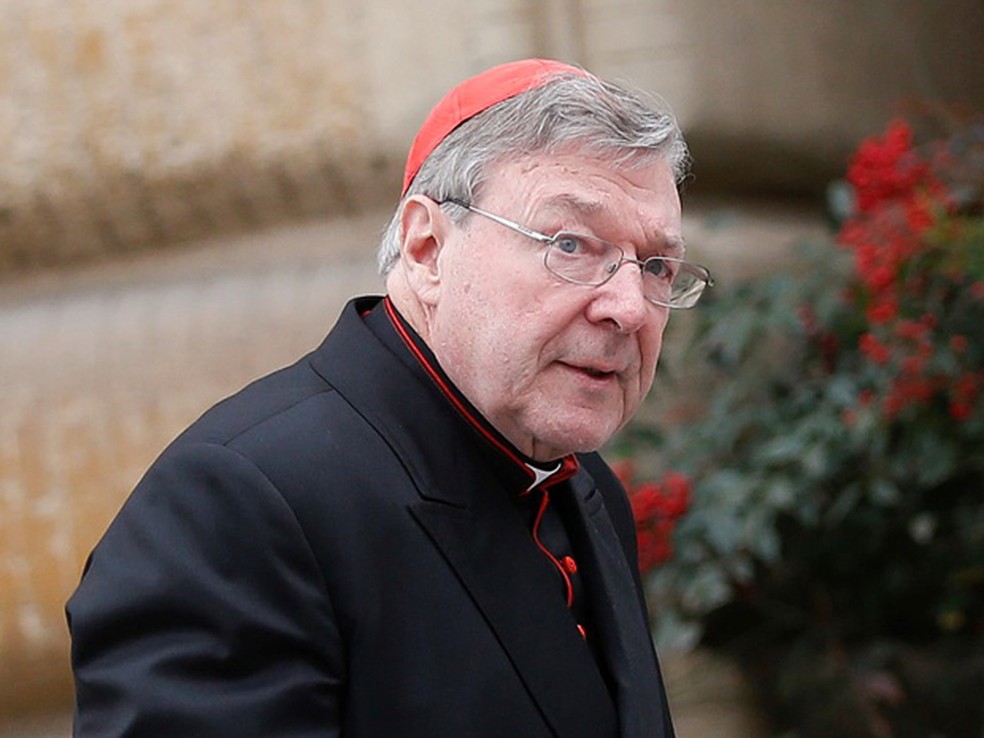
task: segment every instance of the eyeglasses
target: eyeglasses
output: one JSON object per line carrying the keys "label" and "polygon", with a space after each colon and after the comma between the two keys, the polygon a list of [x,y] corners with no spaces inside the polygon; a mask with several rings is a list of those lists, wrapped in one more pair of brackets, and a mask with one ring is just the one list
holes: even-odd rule
{"label": "eyeglasses", "polygon": [[624,263],[633,263],[640,267],[643,278],[643,294],[647,300],[659,306],[677,309],[692,308],[706,288],[714,283],[708,269],[700,265],[672,257],[654,256],[642,260],[626,257],[623,250],[614,244],[591,236],[563,231],[552,235],[547,235],[454,198],[448,198],[440,204],[451,203],[547,245],[543,264],[552,274],[570,283],[589,286],[600,286],[609,281]]}

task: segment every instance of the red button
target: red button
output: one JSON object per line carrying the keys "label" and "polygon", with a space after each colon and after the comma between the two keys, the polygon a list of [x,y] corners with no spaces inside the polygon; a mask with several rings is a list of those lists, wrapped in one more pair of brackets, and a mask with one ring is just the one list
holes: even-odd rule
{"label": "red button", "polygon": [[563,568],[570,576],[576,573],[578,569],[576,561],[570,556],[564,556],[561,561]]}

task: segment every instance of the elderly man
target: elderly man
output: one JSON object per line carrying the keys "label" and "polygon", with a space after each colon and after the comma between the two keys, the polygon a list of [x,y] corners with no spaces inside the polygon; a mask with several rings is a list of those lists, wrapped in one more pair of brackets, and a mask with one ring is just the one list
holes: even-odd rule
{"label": "elderly man", "polygon": [[464,82],[436,105],[409,153],[403,196],[379,253],[388,296],[354,299],[318,350],[217,405],[176,440],[152,466],[96,548],[68,608],[77,688],[77,737],[475,737],[650,738],[674,735],[635,565],[634,529],[625,493],[595,451],[633,415],[651,385],[670,308],[691,307],[711,278],[705,269],[682,260],[681,215],[677,189],[687,152],[673,117],[649,99],[557,61],[529,60],[503,65]]}

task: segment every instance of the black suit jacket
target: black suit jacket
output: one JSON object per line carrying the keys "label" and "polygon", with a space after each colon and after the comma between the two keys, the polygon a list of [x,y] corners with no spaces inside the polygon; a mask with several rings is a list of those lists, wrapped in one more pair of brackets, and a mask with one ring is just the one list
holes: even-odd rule
{"label": "black suit jacket", "polygon": [[452,405],[399,340],[380,309],[367,316],[378,297],[351,302],[322,346],[298,363],[254,383],[209,411],[170,446],[149,470],[93,552],[68,611],[77,694],[75,736],[208,737],[457,737],[668,738],[673,735],[635,567],[634,530],[624,491],[598,456],[583,455],[579,473],[553,491],[571,496],[574,513],[570,534],[577,549],[592,615],[592,649],[580,635],[557,586],[556,573],[535,546],[513,494],[526,480]]}

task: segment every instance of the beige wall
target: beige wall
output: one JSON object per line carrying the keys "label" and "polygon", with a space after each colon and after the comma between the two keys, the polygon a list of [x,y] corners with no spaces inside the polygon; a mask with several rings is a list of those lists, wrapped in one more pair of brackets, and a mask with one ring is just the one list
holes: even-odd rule
{"label": "beige wall", "polygon": [[271,238],[256,238],[169,253],[176,261],[141,255],[109,268],[17,284],[13,294],[0,294],[0,526],[0,736],[4,716],[71,704],[64,603],[78,582],[84,560],[146,468],[170,440],[211,404],[259,375],[285,365],[318,344],[349,295],[379,290],[379,279],[371,259],[341,259],[331,242],[364,240],[381,227],[385,213],[375,212],[372,217],[293,229]]}
{"label": "beige wall", "polygon": [[124,0],[93,3],[76,0],[4,0],[0,5],[0,88],[3,92],[0,114],[0,202],[5,211],[0,224],[0,264],[47,262],[126,250],[140,244],[184,238],[232,226],[247,226],[278,218],[323,212],[325,200],[334,199],[338,210],[349,206],[351,188],[365,178],[368,143],[358,67],[350,61],[361,56],[368,40],[359,33],[357,3],[292,0]]}
{"label": "beige wall", "polygon": [[698,172],[717,187],[771,189],[816,187],[843,170],[844,158],[860,138],[882,130],[889,118],[929,103],[957,104],[984,112],[984,4],[976,0],[705,0],[682,4],[692,45],[687,49],[694,73],[688,83],[687,110],[690,137],[698,157]]}
{"label": "beige wall", "polygon": [[439,95],[458,79],[498,61],[533,54],[563,57],[660,93],[671,102],[692,134],[699,185],[813,190],[836,169],[857,137],[882,125],[902,98],[964,100],[982,104],[984,85],[984,6],[974,0],[498,0],[399,2],[395,0],[112,0],[0,0],[0,269],[86,258],[223,231],[358,209],[365,201],[392,199],[400,160],[416,126]]}

